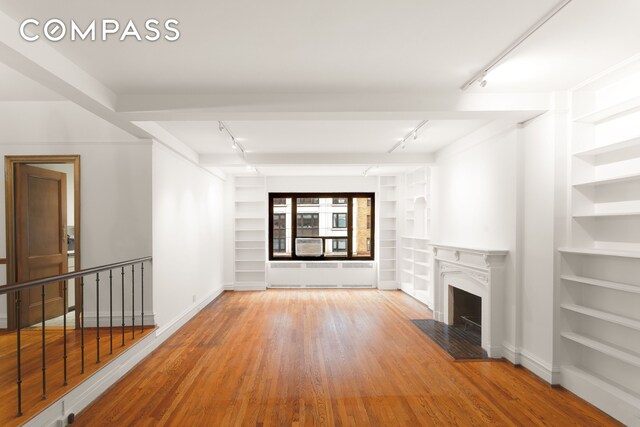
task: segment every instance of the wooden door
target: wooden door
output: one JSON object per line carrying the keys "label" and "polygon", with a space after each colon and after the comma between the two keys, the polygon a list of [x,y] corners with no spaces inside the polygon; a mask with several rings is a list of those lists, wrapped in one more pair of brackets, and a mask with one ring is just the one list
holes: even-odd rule
{"label": "wooden door", "polygon": [[[66,273],[68,269],[67,258],[67,239],[66,174],[17,163],[15,177],[15,206],[17,269],[17,278],[18,282]],[[64,315],[65,307],[63,282],[45,286],[45,297],[43,303],[40,286],[22,292],[22,315],[21,326],[28,326],[42,321],[42,306],[44,302],[44,314],[45,320]]]}

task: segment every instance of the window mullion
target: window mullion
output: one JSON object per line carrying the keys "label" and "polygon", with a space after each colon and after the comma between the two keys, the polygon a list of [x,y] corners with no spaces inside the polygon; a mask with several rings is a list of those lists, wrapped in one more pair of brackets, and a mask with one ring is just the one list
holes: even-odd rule
{"label": "window mullion", "polygon": [[347,257],[348,259],[352,258],[352,243],[353,235],[352,237],[353,219],[353,198],[348,196],[347,201]]}

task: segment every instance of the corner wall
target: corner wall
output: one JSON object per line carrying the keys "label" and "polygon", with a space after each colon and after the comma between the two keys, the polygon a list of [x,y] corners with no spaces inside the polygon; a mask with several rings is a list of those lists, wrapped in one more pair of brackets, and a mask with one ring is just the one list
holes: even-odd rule
{"label": "corner wall", "polygon": [[210,299],[222,292],[224,280],[224,232],[223,228],[224,196],[224,181],[179,156],[159,143],[154,143],[152,156],[153,230],[153,265],[154,287],[153,301],[157,324],[162,332],[202,302]]}

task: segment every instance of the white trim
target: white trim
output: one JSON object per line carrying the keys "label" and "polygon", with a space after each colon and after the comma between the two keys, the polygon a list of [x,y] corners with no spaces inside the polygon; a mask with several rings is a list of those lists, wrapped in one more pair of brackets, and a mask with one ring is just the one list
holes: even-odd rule
{"label": "white trim", "polygon": [[28,421],[24,426],[45,426],[58,427],[67,425],[67,416],[72,413],[78,414],[125,375],[166,340],[203,309],[207,305],[224,293],[221,287],[194,304],[166,325],[156,330],[131,346],[126,351],[109,362],[102,368],[93,374],[85,381],[54,402],[43,411]]}
{"label": "white trim", "polygon": [[520,357],[521,365],[545,381],[550,384],[559,384],[560,380],[560,370],[558,367],[554,367],[549,363],[541,359],[537,356],[525,350],[520,350]]}
{"label": "white trim", "polygon": [[511,343],[503,342],[503,357],[513,364],[521,366],[525,368],[546,382],[553,385],[560,383],[560,368],[552,366],[552,365],[526,350],[520,349],[516,349]]}
{"label": "white trim", "polygon": [[225,283],[223,289],[226,291],[233,291],[234,289],[234,284],[232,283],[227,283],[226,285]]}
{"label": "white trim", "polygon": [[234,291],[265,291],[267,287],[266,288],[266,283],[235,283],[234,288],[233,286]]}
{"label": "white trim", "polygon": [[8,319],[6,315],[0,315],[0,329],[7,329],[8,327]]}
{"label": "white trim", "polygon": [[398,290],[399,288],[398,283],[395,281],[382,281],[377,283],[377,289],[382,290]]}
{"label": "white trim", "polygon": [[626,425],[631,426],[640,426],[640,397],[626,392],[604,379],[595,376],[572,366],[562,366],[561,370],[562,386],[573,393],[597,407]]}
{"label": "white trim", "polygon": [[503,350],[502,354],[503,358],[504,358],[510,362],[515,365],[520,365],[521,360],[520,358],[521,354],[511,343],[503,342]]}

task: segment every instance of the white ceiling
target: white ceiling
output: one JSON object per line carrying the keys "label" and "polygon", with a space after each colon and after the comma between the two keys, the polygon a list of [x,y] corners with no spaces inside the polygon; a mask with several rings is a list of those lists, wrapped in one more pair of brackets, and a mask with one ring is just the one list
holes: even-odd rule
{"label": "white ceiling", "polygon": [[[416,142],[410,139],[403,153],[431,153],[501,117],[463,114],[460,86],[555,6],[560,0],[399,0],[394,2],[365,0],[311,2],[240,0],[230,1],[192,0],[188,4],[170,0],[103,1],[83,0],[50,0],[46,1],[0,0],[0,9],[18,22],[30,16],[44,20],[54,17],[82,24],[100,18],[132,19],[141,27],[147,18],[178,18],[182,37],[176,43],[126,41],[46,43],[80,66],[118,96],[118,106],[133,105],[129,110],[118,110],[120,120],[153,121],[200,154],[233,155],[229,139],[218,131],[218,121],[226,113],[249,111],[252,115],[242,120],[237,116],[224,121],[248,152],[255,155],[327,153],[384,153],[423,119],[438,117],[427,124]],[[636,30],[640,9],[639,0],[574,0],[489,74],[487,87],[472,86],[467,94],[516,93],[522,101],[530,94],[566,90],[640,51],[640,31]],[[0,100],[57,98],[55,93],[0,66]],[[300,167],[290,164],[289,170],[309,174],[336,173],[351,167],[351,174],[361,170],[360,166],[326,166]],[[286,175],[286,165],[270,165],[271,170]],[[144,105],[146,95],[167,97],[166,105],[149,97]],[[354,114],[347,119],[327,118],[332,114]],[[277,120],[263,112],[284,112]],[[431,112],[435,116],[423,117],[414,111]],[[403,96],[419,100],[403,105]],[[375,105],[367,111],[367,99],[375,99]],[[507,117],[516,123],[529,117]],[[496,107],[497,116],[510,112]],[[353,120],[360,112],[369,116]],[[437,99],[434,105],[420,100]],[[382,120],[371,120],[376,112]],[[432,105],[444,107],[430,111]]]}
{"label": "white ceiling", "polygon": [[[180,21],[181,39],[176,43],[158,42],[153,44],[134,41],[120,42],[115,38],[105,43],[59,42],[54,46],[68,57],[117,93],[288,92],[388,92],[454,90],[552,8],[559,0],[401,0],[392,2],[364,0],[308,2],[296,0],[265,1],[249,0],[222,1],[192,0],[187,3],[170,0],[103,1],[69,0],[28,1],[18,0],[0,0],[0,8],[19,21],[28,17],[47,19],[52,17],[84,23],[100,17],[132,19],[141,25],[148,18],[175,18]],[[624,22],[629,19],[628,10],[616,6],[637,3],[633,0],[578,0],[561,13],[573,15],[572,9],[590,8],[596,14],[601,8]],[[588,30],[578,20],[571,19],[555,35],[555,40]],[[555,83],[551,74],[545,86]]]}
{"label": "white ceiling", "polygon": [[0,62],[0,101],[42,101],[63,100],[61,96],[40,84],[26,77]]}
{"label": "white ceiling", "polygon": [[[420,123],[415,121],[368,120],[316,121],[229,121],[224,123],[248,153],[270,154],[275,153],[385,153]],[[162,122],[161,126],[199,153],[222,153],[227,154],[235,152],[227,133],[219,131],[218,122],[186,122]],[[441,120],[429,122],[419,131],[417,140],[410,138],[406,145],[406,152],[434,152],[449,143],[485,125],[489,121],[477,120]]]}

